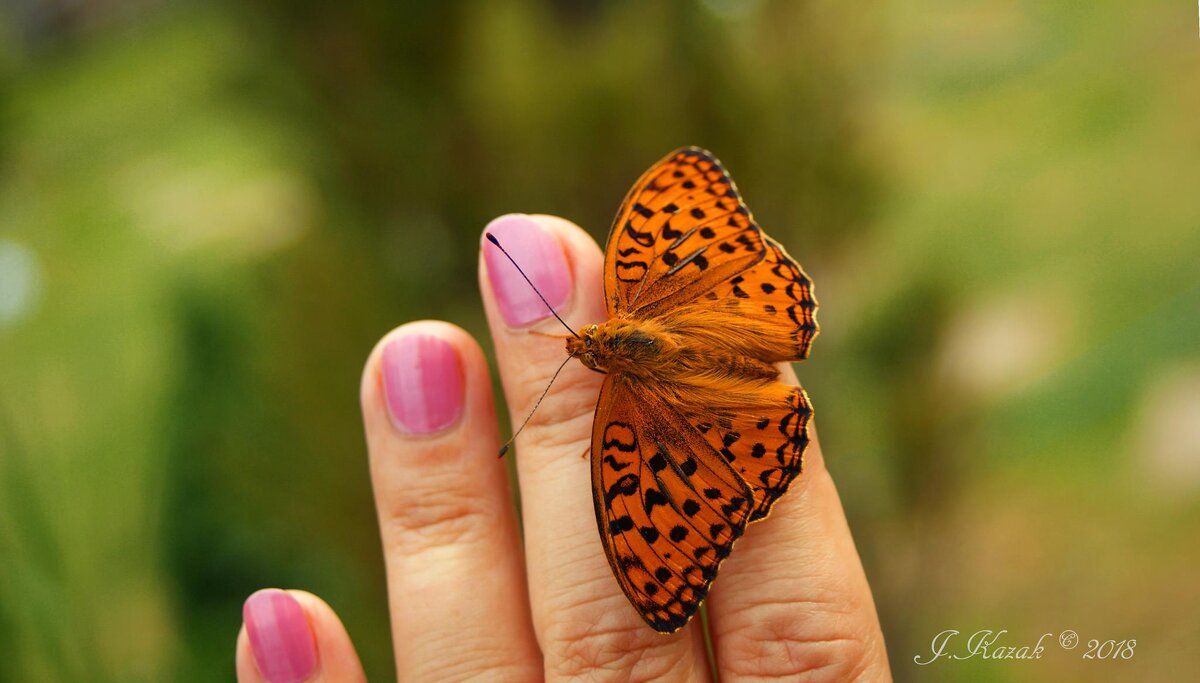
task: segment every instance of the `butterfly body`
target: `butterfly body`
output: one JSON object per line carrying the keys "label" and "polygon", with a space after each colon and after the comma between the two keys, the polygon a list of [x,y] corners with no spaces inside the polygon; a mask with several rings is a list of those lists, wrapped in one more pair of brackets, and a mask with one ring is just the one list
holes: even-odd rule
{"label": "butterfly body", "polygon": [[[746,354],[745,350],[753,346],[754,332],[735,328],[726,328],[726,334],[715,339],[700,333],[709,315],[696,316],[684,309],[679,315],[650,320],[615,319],[585,327],[578,336],[567,339],[567,352],[588,367],[616,374],[615,381],[650,383],[663,391],[663,399],[684,408],[691,402],[687,398],[697,392],[721,391],[723,384],[739,384],[756,381],[769,382],[779,379],[779,370],[769,362]],[[736,407],[751,409],[765,405],[758,392],[750,391]],[[724,321],[716,319],[711,322],[721,328]],[[727,398],[737,398],[726,391]]]}
{"label": "butterfly body", "polygon": [[596,406],[591,447],[593,496],[598,527],[612,571],[632,605],[651,627],[663,633],[678,630],[695,614],[732,547],[751,522],[763,519],[801,471],[811,410],[804,390],[780,381],[778,363],[805,359],[817,330],[811,280],[781,246],[759,229],[722,165],[705,150],[684,147],[648,169],[629,192],[610,231],[605,260],[605,293],[610,320],[586,327],[567,341],[567,352],[589,368],[607,373]]}

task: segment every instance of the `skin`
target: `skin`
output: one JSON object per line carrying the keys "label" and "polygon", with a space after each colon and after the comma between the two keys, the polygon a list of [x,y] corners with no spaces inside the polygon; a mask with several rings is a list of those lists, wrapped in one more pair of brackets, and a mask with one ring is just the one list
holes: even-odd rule
{"label": "skin", "polygon": [[[675,634],[662,635],[648,628],[623,596],[601,549],[592,507],[589,462],[579,456],[590,444],[593,409],[603,377],[572,361],[517,441],[516,466],[524,523],[522,544],[504,462],[496,458],[500,439],[487,364],[478,343],[462,330],[442,321],[419,321],[392,330],[369,355],[363,375],[361,401],[385,559],[396,665],[399,681],[525,680],[713,680],[698,619]],[[890,681],[884,642],[870,589],[814,431],[802,475],[763,522],[752,525],[724,566],[707,600],[716,670],[722,680]],[[389,338],[415,332],[439,337],[457,348],[466,380],[463,417],[438,434],[404,435],[388,417],[380,382],[380,349]],[[480,284],[510,415],[525,416],[562,360],[562,341],[531,332],[562,333],[552,316],[521,329],[509,328],[501,317],[481,258]],[[604,322],[601,249],[582,229],[562,219],[538,215],[539,223],[558,238],[573,272],[574,294],[558,311],[567,320]],[[310,681],[365,681],[349,637],[331,608],[315,596],[295,591],[312,627],[319,665]],[[238,681],[262,682],[243,628],[236,645]],[[783,382],[796,383],[791,367],[781,366]]]}

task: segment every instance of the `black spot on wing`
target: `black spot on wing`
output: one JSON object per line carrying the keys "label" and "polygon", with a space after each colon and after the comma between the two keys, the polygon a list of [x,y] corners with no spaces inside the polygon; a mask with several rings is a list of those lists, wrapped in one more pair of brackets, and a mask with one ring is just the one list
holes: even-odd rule
{"label": "black spot on wing", "polygon": [[[605,451],[613,447],[622,452],[636,452],[638,448],[637,435],[629,424],[617,421],[612,421],[605,427],[604,436],[602,443],[602,447]],[[628,437],[621,439],[621,433],[623,430]]]}
{"label": "black spot on wing", "polygon": [[611,455],[605,455],[602,461],[606,464],[614,471],[619,472],[628,467],[633,463],[627,462],[621,462],[617,460]]}
{"label": "black spot on wing", "polygon": [[634,228],[631,221],[627,220],[624,227],[626,234],[636,243],[644,247],[651,247],[654,242],[654,235],[650,232],[639,231]]}
{"label": "black spot on wing", "polygon": [[638,475],[630,473],[621,477],[606,490],[605,497],[606,504],[610,505],[617,497],[632,495],[637,492],[640,481]]}
{"label": "black spot on wing", "polygon": [[652,513],[655,506],[669,506],[669,500],[662,492],[655,488],[650,488],[645,491],[644,498],[644,508],[648,516]]}
{"label": "black spot on wing", "polygon": [[610,521],[609,530],[611,534],[617,534],[632,530],[634,526],[631,516],[625,515]]}
{"label": "black spot on wing", "polygon": [[667,468],[667,461],[662,452],[660,451],[651,458],[648,463],[654,472],[659,472]]}

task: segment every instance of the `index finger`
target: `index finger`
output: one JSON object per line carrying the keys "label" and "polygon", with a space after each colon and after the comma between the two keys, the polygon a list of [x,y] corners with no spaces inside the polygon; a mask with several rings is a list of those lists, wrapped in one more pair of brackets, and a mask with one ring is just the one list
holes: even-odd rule
{"label": "index finger", "polygon": [[[516,461],[522,500],[531,609],[549,680],[598,676],[614,680],[706,680],[709,674],[701,631],[694,627],[665,636],[646,626],[621,591],[606,560],[593,510],[590,466],[584,455],[590,442],[601,377],[573,361],[567,365],[517,441]],[[511,417],[518,424],[529,412],[566,356],[562,339],[548,339],[545,334],[567,335],[523,278],[494,245],[484,242],[480,281]],[[567,220],[546,216],[506,216],[488,227],[565,320],[577,327],[607,319],[601,286],[602,253],[590,236]]]}

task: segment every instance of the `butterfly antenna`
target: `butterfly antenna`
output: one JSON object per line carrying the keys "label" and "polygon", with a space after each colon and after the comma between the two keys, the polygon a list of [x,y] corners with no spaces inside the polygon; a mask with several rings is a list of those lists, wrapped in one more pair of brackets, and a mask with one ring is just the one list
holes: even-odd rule
{"label": "butterfly antenna", "polygon": [[579,339],[579,336],[559,315],[553,308],[520,267],[515,260],[491,233],[485,233],[486,239],[498,248],[508,259],[514,266],[558,321],[575,337]]}
{"label": "butterfly antenna", "polygon": [[503,457],[509,449],[519,434],[525,427],[547,394],[559,374],[572,357],[568,356],[553,375],[548,385],[533,407],[529,414],[518,429],[508,441],[500,448],[498,457]]}

